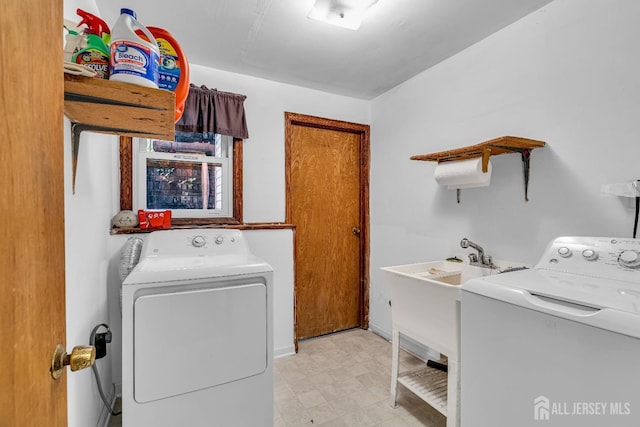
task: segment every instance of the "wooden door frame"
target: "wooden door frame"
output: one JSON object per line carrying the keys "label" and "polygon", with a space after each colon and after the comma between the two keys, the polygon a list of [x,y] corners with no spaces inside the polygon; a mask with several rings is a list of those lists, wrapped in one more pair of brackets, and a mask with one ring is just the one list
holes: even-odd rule
{"label": "wooden door frame", "polygon": [[[286,223],[292,224],[291,183],[291,148],[293,141],[293,132],[292,127],[296,125],[352,133],[359,135],[360,141],[360,221],[361,228],[360,237],[361,292],[360,323],[362,329],[368,329],[369,323],[369,290],[370,286],[369,269],[369,182],[370,158],[370,129],[369,125],[360,124],[289,112],[285,112],[285,153]],[[294,227],[294,251],[293,255],[294,273],[294,343],[296,353],[298,349],[296,293],[297,288],[296,267],[296,240]]]}

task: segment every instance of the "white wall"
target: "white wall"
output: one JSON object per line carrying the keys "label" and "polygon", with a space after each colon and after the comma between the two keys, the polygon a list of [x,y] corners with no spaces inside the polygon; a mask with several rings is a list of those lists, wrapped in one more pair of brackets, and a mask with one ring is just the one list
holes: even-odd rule
{"label": "white wall", "polygon": [[[627,200],[600,196],[600,184],[622,182],[640,178],[640,122],[637,117],[640,110],[640,29],[636,19],[640,14],[640,3],[634,0],[599,1],[558,0],[375,99],[371,104],[372,145],[371,192],[371,328],[388,336],[391,327],[388,294],[379,266],[441,259],[454,255],[466,259],[467,252],[458,246],[464,236],[481,245],[495,258],[534,263],[549,240],[559,235],[631,236],[634,212]],[[437,185],[433,178],[435,163],[410,161],[409,156],[471,145],[506,134],[547,141],[548,147],[534,150],[531,161],[530,202],[524,202],[522,168],[519,155],[492,157],[493,173],[491,187],[463,191],[461,203],[456,205],[455,193]]]}
{"label": "white wall", "polygon": [[249,246],[255,255],[268,262],[274,270],[273,298],[274,304],[274,357],[294,354],[293,307],[294,303],[293,290],[293,281],[294,269],[292,257],[293,251],[293,230],[253,230],[244,232]]}
{"label": "white wall", "polygon": [[[117,139],[111,136],[82,133],[79,153],[75,195],[71,191],[71,140],[68,120],[65,120],[65,255],[66,293],[66,332],[67,352],[77,345],[88,345],[91,332],[96,325],[109,321],[107,281],[110,253],[107,237],[113,208],[111,196],[113,189],[113,174],[117,170],[118,154],[114,149],[117,145]],[[99,395],[90,368],[76,372],[67,371],[68,426],[95,426],[102,415],[104,421],[107,415]],[[105,392],[111,399],[114,395],[111,386],[112,371],[110,360],[113,356],[108,354],[107,358],[96,361],[105,385]]]}

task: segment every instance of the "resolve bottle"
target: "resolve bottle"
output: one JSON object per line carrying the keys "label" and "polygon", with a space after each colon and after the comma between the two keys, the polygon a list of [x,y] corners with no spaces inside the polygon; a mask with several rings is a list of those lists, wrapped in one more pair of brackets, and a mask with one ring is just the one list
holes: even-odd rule
{"label": "resolve bottle", "polygon": [[106,23],[98,17],[81,9],[77,9],[77,14],[83,18],[78,25],[79,27],[86,23],[86,28],[83,35],[84,41],[80,49],[73,53],[71,62],[83,65],[96,71],[95,78],[108,79],[109,75],[109,68],[110,52],[105,39],[108,40],[110,31]]}
{"label": "resolve bottle", "polygon": [[148,87],[158,88],[160,52],[156,40],[148,30],[136,20],[136,13],[130,9],[122,8],[121,13],[112,30],[110,52],[110,80],[126,82]]}

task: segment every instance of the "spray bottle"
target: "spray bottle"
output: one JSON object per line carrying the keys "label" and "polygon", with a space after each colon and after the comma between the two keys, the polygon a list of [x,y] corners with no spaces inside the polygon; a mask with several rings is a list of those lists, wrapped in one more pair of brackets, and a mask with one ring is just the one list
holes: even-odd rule
{"label": "spray bottle", "polygon": [[110,52],[107,44],[110,37],[110,31],[108,26],[103,20],[96,16],[81,9],[77,9],[77,14],[83,18],[78,26],[85,24],[87,27],[85,31],[86,39],[86,47],[77,51],[72,58],[72,62],[89,67],[97,72],[96,78],[109,79],[109,62]]}
{"label": "spray bottle", "polygon": [[65,19],[64,22],[64,27],[67,32],[65,36],[64,59],[65,62],[71,62],[73,55],[81,49],[86,48],[86,40],[83,36],[83,30],[77,26],[75,22]]}

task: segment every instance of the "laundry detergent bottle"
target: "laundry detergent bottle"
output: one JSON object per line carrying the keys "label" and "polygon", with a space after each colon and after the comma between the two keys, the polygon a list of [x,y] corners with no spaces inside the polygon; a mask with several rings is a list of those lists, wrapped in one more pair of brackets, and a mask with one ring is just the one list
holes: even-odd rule
{"label": "laundry detergent bottle", "polygon": [[148,29],[157,41],[160,53],[159,79],[158,84],[160,89],[172,91],[175,93],[175,121],[177,122],[183,114],[185,102],[188,95],[190,84],[190,77],[189,64],[187,59],[176,39],[166,30],[161,28],[149,26]]}
{"label": "laundry detergent bottle", "polygon": [[158,88],[160,52],[156,40],[148,30],[136,20],[136,15],[133,10],[122,8],[120,16],[112,29],[110,51],[110,80],[125,82],[153,88]]}

